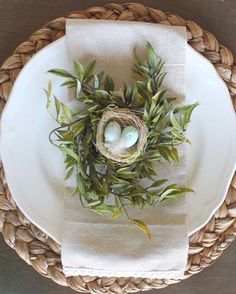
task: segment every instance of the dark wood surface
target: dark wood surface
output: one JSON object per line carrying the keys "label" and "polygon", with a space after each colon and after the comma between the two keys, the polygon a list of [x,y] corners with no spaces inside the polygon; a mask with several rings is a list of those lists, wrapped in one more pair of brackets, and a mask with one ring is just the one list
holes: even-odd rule
{"label": "dark wood surface", "polygon": [[[0,0],[0,63],[4,61],[19,43],[26,40],[29,35],[48,21],[60,16],[64,15],[71,11],[88,7],[94,5],[101,5],[105,3],[115,1],[48,0],[43,0],[39,1],[33,0]],[[175,12],[184,18],[193,20],[206,29],[216,35],[216,37],[236,55],[236,0],[149,0],[137,2],[167,11]],[[16,253],[4,243],[2,236],[0,236],[0,294],[69,294],[75,291],[58,286],[50,280],[42,277],[16,255]],[[236,256],[235,252],[236,246],[236,241],[227,249],[216,263],[199,274],[178,284],[174,285],[162,290],[153,290],[149,292],[150,294],[159,292],[163,294],[200,294],[204,293],[209,294],[236,294]],[[128,1],[117,1],[116,2],[123,3]]]}

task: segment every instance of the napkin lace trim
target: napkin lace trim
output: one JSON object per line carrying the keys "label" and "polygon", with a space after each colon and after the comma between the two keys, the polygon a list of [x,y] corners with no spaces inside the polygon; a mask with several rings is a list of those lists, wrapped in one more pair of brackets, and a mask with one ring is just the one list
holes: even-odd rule
{"label": "napkin lace trim", "polygon": [[156,271],[144,272],[140,271],[136,272],[127,271],[129,272],[123,271],[111,271],[95,269],[83,268],[76,268],[63,266],[63,271],[66,277],[79,275],[86,276],[110,277],[130,277],[139,278],[160,279],[182,279],[184,276],[184,271],[178,270]]}

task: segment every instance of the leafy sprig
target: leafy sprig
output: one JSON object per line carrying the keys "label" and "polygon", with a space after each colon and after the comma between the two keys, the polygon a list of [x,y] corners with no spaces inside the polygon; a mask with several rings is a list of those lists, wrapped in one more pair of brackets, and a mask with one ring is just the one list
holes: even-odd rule
{"label": "leafy sprig", "polygon": [[[95,73],[95,60],[84,66],[78,62],[74,62],[74,74],[62,69],[53,69],[48,72],[61,77],[65,80],[61,85],[75,90],[75,98],[87,106],[86,110],[71,109],[52,94],[52,86],[50,82],[46,91],[48,109],[60,126],[51,132],[49,138],[52,143],[65,154],[66,180],[75,173],[77,181],[74,194],[79,196],[83,206],[101,215],[109,213],[112,219],[125,214],[131,224],[135,224],[150,236],[149,229],[141,220],[130,217],[129,206],[137,207],[154,206],[167,199],[173,199],[193,190],[174,184],[167,184],[167,179],[156,180],[157,172],[155,166],[161,162],[166,161],[172,164],[179,161],[179,156],[177,146],[188,141],[185,135],[185,131],[190,121],[192,112],[198,104],[182,105],[174,98],[168,98],[165,90],[161,87],[166,74],[163,70],[164,63],[155,53],[151,44],[147,42],[147,61],[142,61],[135,55],[134,72],[137,78],[133,85],[124,85],[122,96],[115,91],[115,84],[111,77],[103,72]],[[98,123],[104,111],[108,108],[117,108],[115,107],[129,108],[145,122],[149,131],[146,147],[136,161],[129,165],[118,165],[100,154],[95,146],[97,127]],[[144,179],[148,179],[151,184],[147,187],[143,187],[140,182]]]}

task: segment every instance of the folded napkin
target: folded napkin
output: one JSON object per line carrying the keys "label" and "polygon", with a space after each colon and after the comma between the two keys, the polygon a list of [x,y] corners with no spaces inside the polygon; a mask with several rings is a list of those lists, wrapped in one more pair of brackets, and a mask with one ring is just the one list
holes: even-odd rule
{"label": "folded napkin", "polygon": [[[186,219],[186,204],[184,196],[177,200],[166,201],[155,207],[148,207],[142,210],[136,209],[130,209],[130,215],[142,220],[149,226],[152,236],[151,241],[137,228],[129,224],[125,217],[110,221],[81,207],[79,198],[71,197],[75,187],[76,181],[73,177],[65,182],[65,204],[63,225],[62,248],[62,258],[63,270],[66,276],[80,275],[103,276],[157,278],[179,279],[183,276],[187,261],[188,249],[188,237]],[[97,70],[104,70],[112,76],[116,83],[116,90],[120,89],[124,81],[128,84],[132,82],[133,50],[135,46],[139,54],[144,55],[146,51],[146,40],[151,43],[159,56],[166,62],[165,69],[168,74],[163,86],[168,89],[169,94],[177,96],[180,100],[184,100],[185,51],[186,47],[186,33],[184,27],[173,27],[148,23],[93,20],[69,20],[66,25],[66,37],[70,64],[72,69],[73,61],[77,60],[84,64],[93,59],[97,60]],[[171,166],[165,163],[160,168],[161,178],[168,178],[172,182],[185,185],[186,179],[185,154],[184,147],[180,148],[181,159],[180,164]]]}

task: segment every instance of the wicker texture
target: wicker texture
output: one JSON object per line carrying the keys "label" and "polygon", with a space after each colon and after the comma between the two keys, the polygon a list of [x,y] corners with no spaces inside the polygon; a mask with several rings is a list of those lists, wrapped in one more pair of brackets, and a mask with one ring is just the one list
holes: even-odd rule
{"label": "wicker texture", "polygon": [[[81,276],[65,278],[61,267],[60,246],[31,223],[17,207],[11,196],[4,178],[2,167],[0,173],[0,220],[0,228],[6,241],[27,263],[31,265],[42,275],[52,279],[57,283],[64,286],[69,286],[75,290],[81,292],[104,293],[124,293],[148,290],[155,288],[161,288],[179,281],[167,280],[157,280],[130,278],[111,278],[81,277]],[[108,4],[103,7],[94,7],[72,13],[68,17],[75,18],[89,18],[151,22],[174,25],[182,25],[187,27],[189,44],[213,63],[217,71],[228,86],[235,107],[236,109],[236,67],[232,53],[226,48],[218,43],[217,39],[210,33],[203,30],[195,23],[191,21],[186,21],[176,15],[145,7],[140,4]],[[236,234],[236,176],[233,177],[228,195],[224,202],[206,226],[190,237],[189,258],[185,278],[197,273],[214,262],[234,239]],[[37,31],[25,42],[18,46],[13,55],[8,58],[2,66],[0,73],[0,107],[2,111],[15,79],[22,68],[33,55],[50,43],[64,35],[65,25],[65,18],[61,17],[50,22],[41,29]]]}

